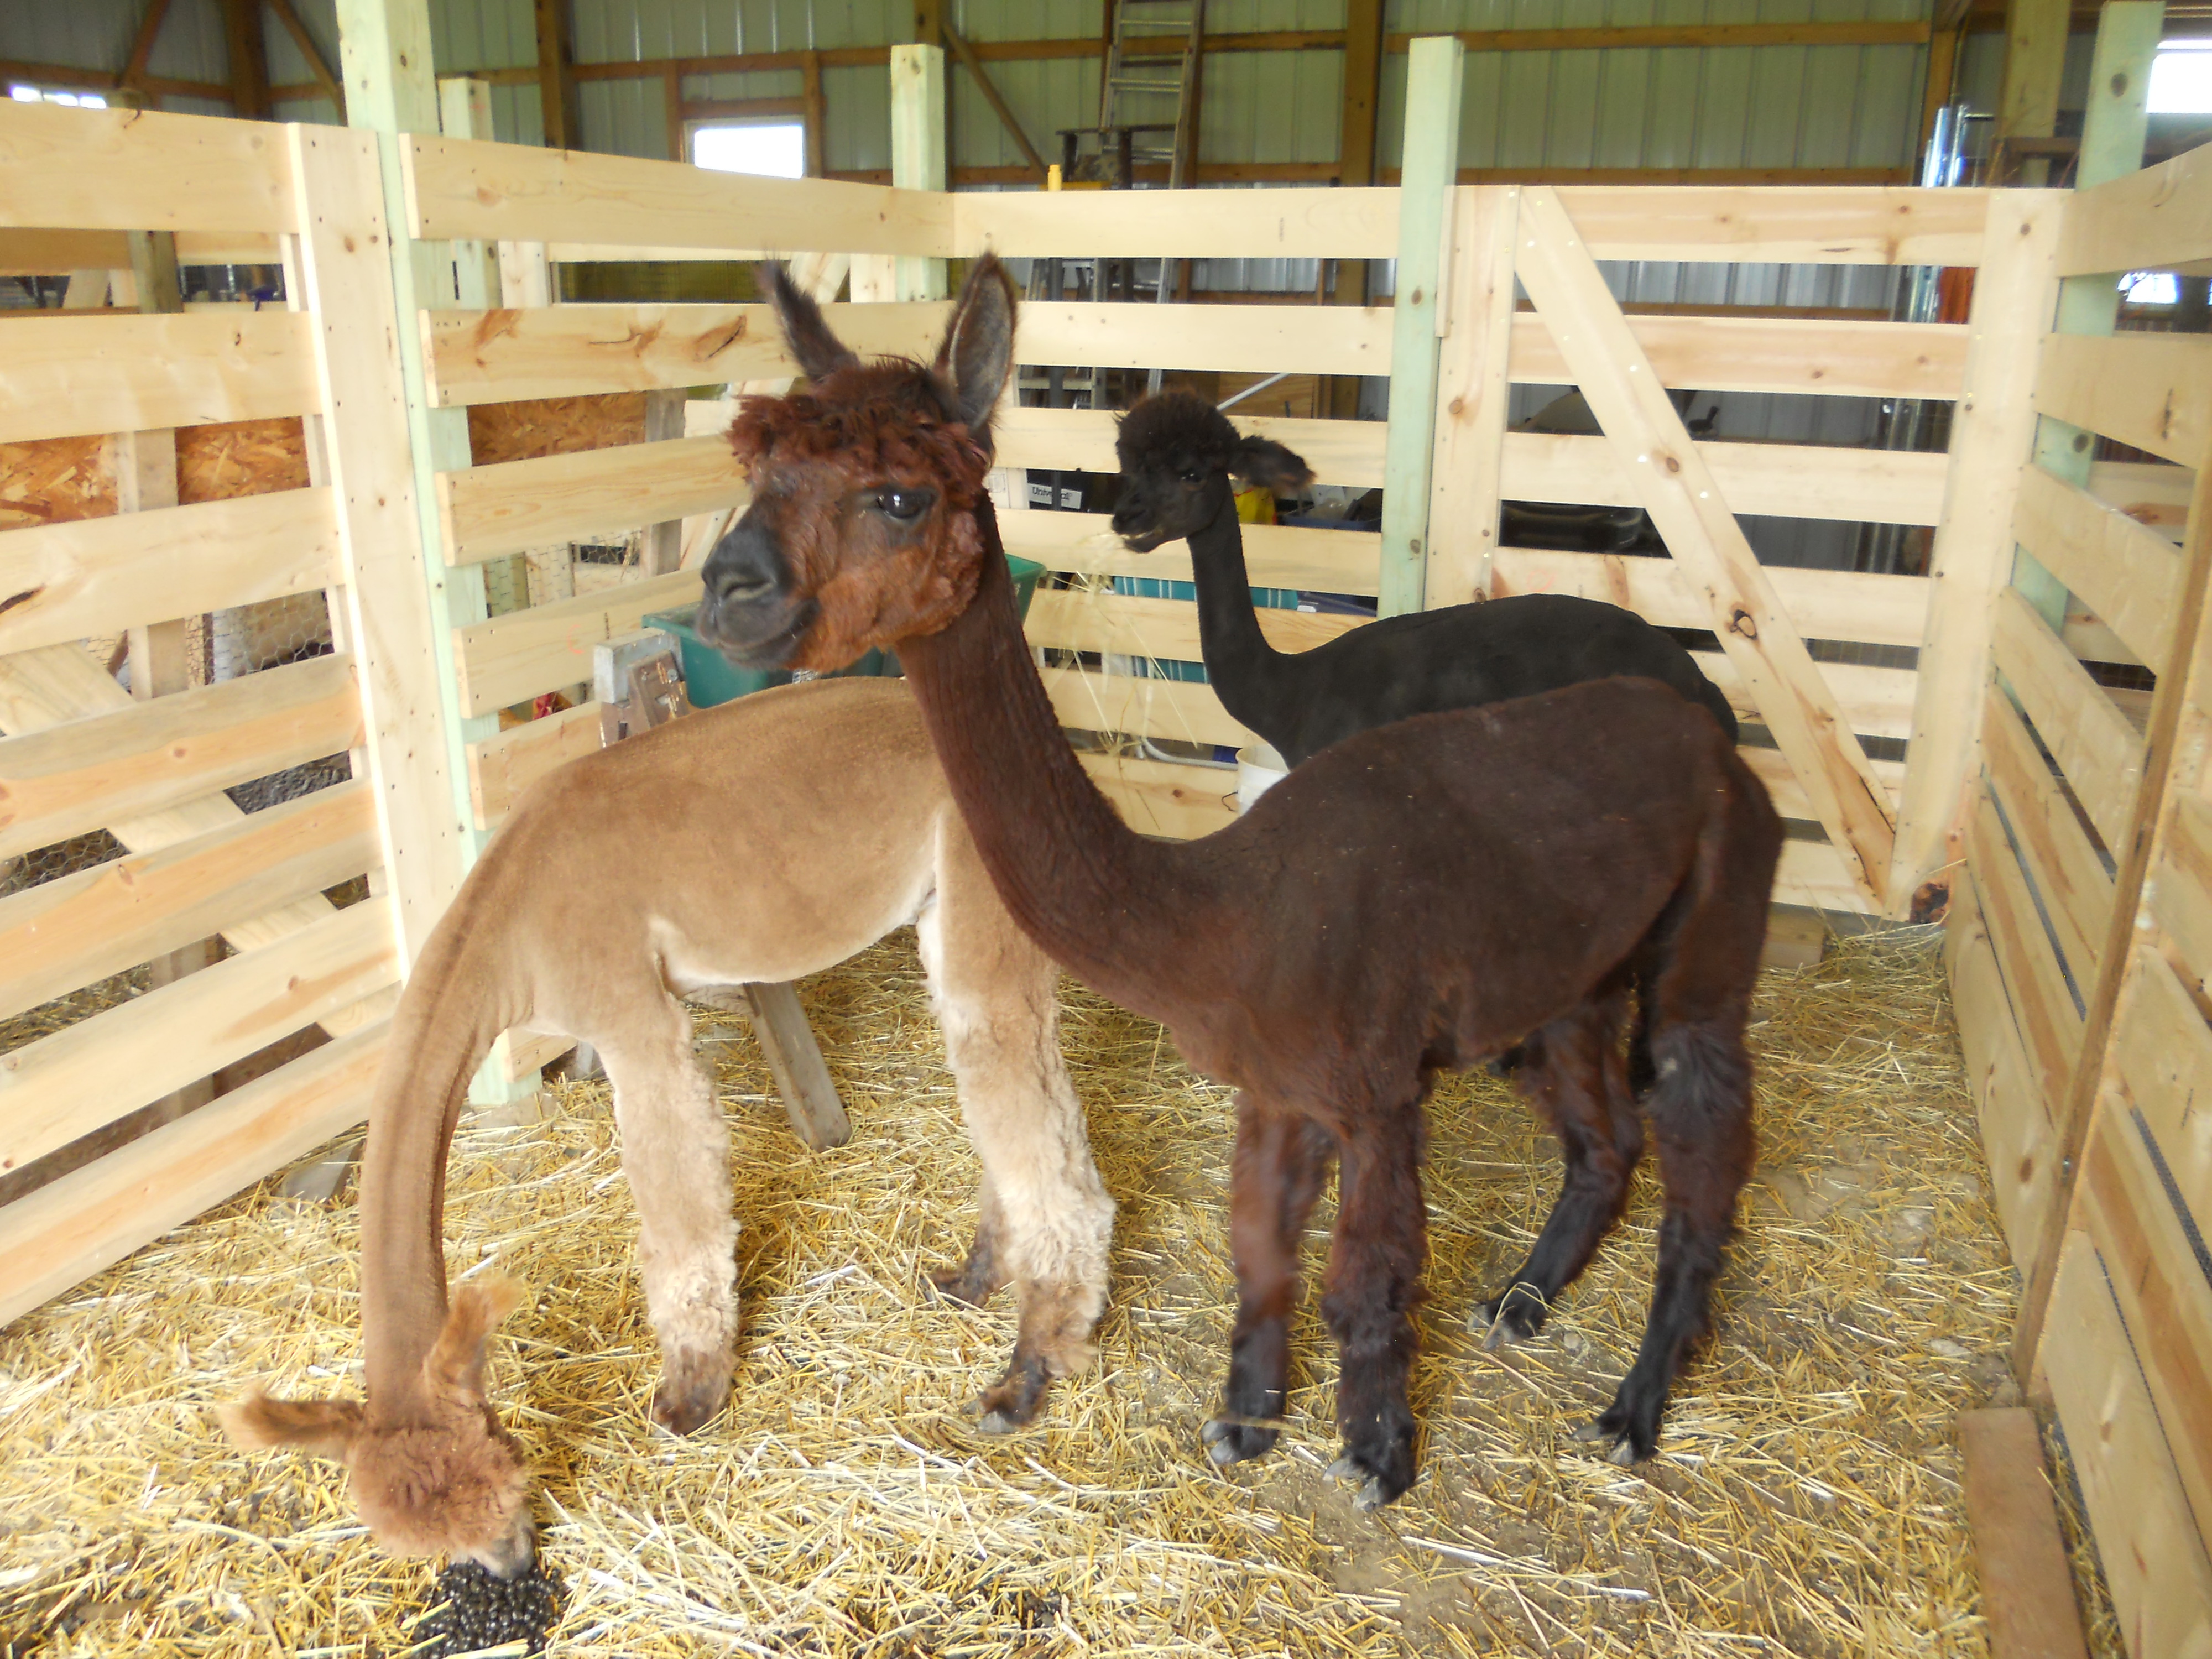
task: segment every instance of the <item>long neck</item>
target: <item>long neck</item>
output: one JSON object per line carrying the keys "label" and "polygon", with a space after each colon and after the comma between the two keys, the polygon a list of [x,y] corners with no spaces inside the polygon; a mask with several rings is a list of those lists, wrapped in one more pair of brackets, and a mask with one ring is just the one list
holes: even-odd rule
{"label": "long neck", "polygon": [[1201,650],[1210,681],[1230,714],[1258,730],[1276,702],[1277,680],[1284,667],[1284,656],[1272,647],[1262,634],[1254,604],[1233,492],[1224,492],[1224,504],[1208,525],[1188,538],[1201,627]]}
{"label": "long neck", "polygon": [[968,609],[939,633],[902,640],[897,651],[952,793],[1001,899],[1018,925],[1053,957],[1100,994],[1138,1012],[1163,1017],[1162,979],[1181,956],[1172,946],[1176,915],[1190,905],[1174,848],[1133,834],[1091,781],[1062,734],[1026,641],[988,497],[975,510],[986,550],[980,591]]}

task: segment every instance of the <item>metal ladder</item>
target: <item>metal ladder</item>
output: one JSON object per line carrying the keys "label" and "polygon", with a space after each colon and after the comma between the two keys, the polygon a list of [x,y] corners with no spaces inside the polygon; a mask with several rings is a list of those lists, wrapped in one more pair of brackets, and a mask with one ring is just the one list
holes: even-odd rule
{"label": "metal ladder", "polygon": [[[1114,31],[1102,80],[1099,125],[1102,153],[1112,135],[1126,131],[1134,139],[1162,132],[1171,135],[1165,149],[1156,141],[1133,143],[1121,153],[1133,161],[1168,161],[1170,187],[1181,188],[1188,183],[1193,87],[1202,46],[1205,0],[1120,0],[1115,9]],[[1181,52],[1175,57],[1159,49],[1181,36]],[[1158,72],[1170,63],[1175,66],[1172,76]],[[1172,99],[1171,113],[1162,102]]]}

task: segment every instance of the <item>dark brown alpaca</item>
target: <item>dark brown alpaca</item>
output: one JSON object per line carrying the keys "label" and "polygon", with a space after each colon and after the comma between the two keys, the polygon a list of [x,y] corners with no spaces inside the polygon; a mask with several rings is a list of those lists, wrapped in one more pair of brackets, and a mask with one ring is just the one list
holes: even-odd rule
{"label": "dark brown alpaca", "polygon": [[1415,1478],[1415,1423],[1406,1395],[1426,1248],[1419,1166],[1431,1077],[1540,1036],[1523,1085],[1559,1133],[1566,1182],[1531,1256],[1489,1307],[1495,1340],[1532,1334],[1617,1217],[1644,1136],[1619,1045],[1631,978],[1648,983],[1655,1085],[1640,1103],[1657,1138],[1667,1196],[1652,1311],[1638,1357],[1609,1407],[1583,1432],[1625,1462],[1650,1455],[1684,1348],[1701,1330],[1753,1147],[1744,1028],[1781,829],[1762,788],[1710,717],[1654,681],[1614,678],[1477,709],[1424,715],[1349,738],[1301,767],[1231,828],[1184,845],[1144,841],[1124,827],[1064,742],[1024,639],[984,484],[991,414],[1009,373],[1015,298],[1003,270],[986,257],[969,276],[935,366],[859,361],[830,334],[817,307],[779,278],[774,297],[811,392],[749,403],[732,434],[752,473],[753,504],[707,564],[701,623],[738,661],[828,667],[896,642],[957,799],[1009,912],[1048,951],[1102,994],[1167,1024],[1191,1065],[1240,1087],[1231,1226],[1240,1294],[1224,1410],[1202,1437],[1224,1465],[1268,1450],[1283,1407],[1298,1239],[1333,1158],[1340,1197],[1322,1311],[1340,1349],[1340,1474],[1357,1480],[1363,1508],[1390,1501]]}

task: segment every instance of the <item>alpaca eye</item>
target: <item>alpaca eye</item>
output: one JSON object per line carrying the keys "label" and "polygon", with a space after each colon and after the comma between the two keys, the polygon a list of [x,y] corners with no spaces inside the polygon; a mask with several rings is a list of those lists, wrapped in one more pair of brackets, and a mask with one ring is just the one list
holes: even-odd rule
{"label": "alpaca eye", "polygon": [[1201,474],[1196,470],[1186,470],[1180,474],[1180,481],[1185,484],[1195,484],[1201,482]]}
{"label": "alpaca eye", "polygon": [[890,488],[878,491],[876,506],[887,516],[901,523],[910,523],[918,519],[927,511],[934,499],[933,493],[929,490]]}

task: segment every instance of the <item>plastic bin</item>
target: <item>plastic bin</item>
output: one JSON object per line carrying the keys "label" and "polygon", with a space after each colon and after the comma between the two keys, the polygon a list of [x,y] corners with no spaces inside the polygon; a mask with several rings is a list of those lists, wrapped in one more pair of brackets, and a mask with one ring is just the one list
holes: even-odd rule
{"label": "plastic bin", "polygon": [[[641,625],[667,633],[677,641],[689,699],[694,708],[713,707],[763,689],[790,683],[792,676],[788,671],[750,670],[738,667],[699,635],[694,626],[697,605],[646,616]],[[851,665],[833,672],[833,677],[898,677],[901,672],[895,654],[873,648]],[[1018,609],[1024,617],[1044,567],[1030,561],[1008,556],[1008,568],[1015,583]]]}

